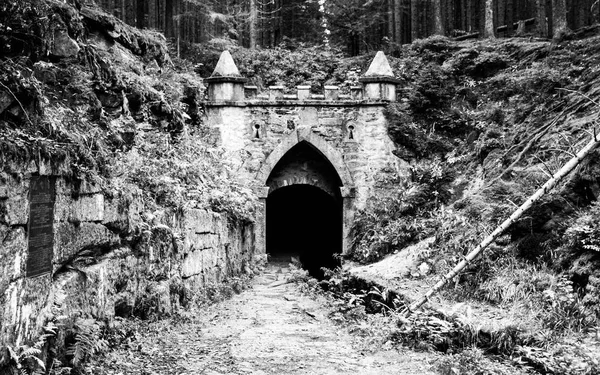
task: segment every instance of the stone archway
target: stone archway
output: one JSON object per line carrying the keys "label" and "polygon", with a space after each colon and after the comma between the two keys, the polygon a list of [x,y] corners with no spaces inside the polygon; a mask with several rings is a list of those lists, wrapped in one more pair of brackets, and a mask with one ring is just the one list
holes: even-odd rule
{"label": "stone archway", "polygon": [[256,180],[261,186],[265,186],[268,178],[277,164],[286,153],[295,146],[301,142],[307,142],[312,146],[328,160],[335,170],[342,182],[342,188],[352,189],[354,185],[352,177],[347,167],[344,162],[341,152],[329,144],[325,139],[313,132],[308,128],[296,130],[285,137],[269,155],[263,163],[256,176]]}
{"label": "stone archway", "polygon": [[[341,153],[320,136],[307,129],[301,129],[290,134],[280,142],[263,163],[256,177],[257,182],[263,187],[260,192],[261,210],[257,218],[257,242],[264,252],[279,252],[272,246],[279,247],[285,243],[285,235],[289,235],[297,239],[287,250],[293,253],[306,246],[306,251],[301,251],[304,258],[303,263],[314,274],[318,274],[321,266],[328,267],[334,266],[331,255],[335,253],[345,253],[349,247],[349,232],[354,209],[353,188],[352,178],[345,164]],[[322,238],[322,242],[309,242],[316,238]],[[283,233],[279,238],[277,233]]]}

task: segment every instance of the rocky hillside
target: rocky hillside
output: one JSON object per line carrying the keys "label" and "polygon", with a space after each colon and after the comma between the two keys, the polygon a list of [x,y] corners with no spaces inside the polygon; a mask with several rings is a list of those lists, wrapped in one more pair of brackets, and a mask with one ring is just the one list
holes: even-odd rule
{"label": "rocky hillside", "polygon": [[[577,40],[570,40],[555,44],[542,40],[516,39],[462,43],[437,37],[417,42],[400,51],[393,63],[405,82],[403,101],[389,106],[390,133],[397,145],[397,156],[412,162],[412,180],[406,183],[392,174],[380,182],[397,190],[388,197],[372,197],[372,206],[357,217],[353,259],[367,264],[388,256],[385,260],[360,269],[354,273],[398,292],[410,299],[420,297],[582,148],[599,130],[600,96],[599,35]],[[560,374],[594,373],[598,371],[598,332],[600,320],[600,234],[598,198],[600,194],[600,150],[596,150],[572,173],[531,209],[429,304],[445,313],[453,323],[445,326],[428,314],[416,314],[397,331],[396,339],[404,344],[419,341],[427,347],[450,352],[470,345],[474,347],[449,360],[448,370],[473,373],[489,368],[475,359],[481,352],[501,354],[523,369]]]}
{"label": "rocky hillside", "polygon": [[[38,355],[46,365],[76,367],[105,344],[99,333],[114,324],[115,318],[135,316],[145,318],[167,315],[218,296],[223,287],[231,292],[230,282],[238,288],[240,274],[251,272],[263,259],[255,254],[251,233],[254,193],[230,177],[230,172],[214,144],[213,136],[202,124],[199,103],[205,91],[200,78],[169,58],[166,40],[158,33],[137,30],[91,6],[72,1],[9,1],[0,4],[0,261],[0,346],[0,373],[19,366],[27,366],[32,374],[39,366]],[[28,253],[29,208],[32,201],[33,181],[39,177],[52,183],[53,208],[49,272],[32,278]]]}

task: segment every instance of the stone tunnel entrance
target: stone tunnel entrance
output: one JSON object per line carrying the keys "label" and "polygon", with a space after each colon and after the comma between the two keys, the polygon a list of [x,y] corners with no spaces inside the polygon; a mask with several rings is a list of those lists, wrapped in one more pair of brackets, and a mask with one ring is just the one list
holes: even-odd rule
{"label": "stone tunnel entrance", "polygon": [[293,257],[297,257],[303,267],[314,277],[323,278],[322,268],[333,268],[340,263],[334,255],[342,252],[342,198],[340,194],[341,179],[327,158],[308,142],[300,142],[286,153],[277,164],[266,181],[270,191],[266,204],[266,250],[273,260],[289,261]]}

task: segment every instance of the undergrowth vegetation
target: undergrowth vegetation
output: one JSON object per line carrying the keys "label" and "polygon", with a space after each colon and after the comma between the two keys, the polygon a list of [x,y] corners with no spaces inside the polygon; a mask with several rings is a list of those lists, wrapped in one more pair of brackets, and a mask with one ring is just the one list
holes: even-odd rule
{"label": "undergrowth vegetation", "polygon": [[[600,37],[554,45],[536,41],[506,40],[493,42],[457,43],[441,37],[432,37],[397,51],[397,57],[389,60],[404,80],[401,101],[390,105],[385,114],[390,122],[389,133],[396,145],[395,153],[410,164],[409,177],[382,178],[378,185],[389,193],[372,198],[365,208],[356,214],[353,248],[349,255],[356,262],[371,263],[431,236],[436,240],[417,260],[431,266],[432,281],[449,271],[470,251],[585,145],[598,130],[600,81],[595,59],[600,51],[595,43]],[[598,332],[600,324],[598,283],[600,260],[598,223],[600,187],[599,155],[597,150],[567,178],[533,207],[444,290],[443,298],[456,302],[485,304],[502,310],[515,329],[509,344],[487,346],[473,327],[438,322],[430,314],[410,321],[397,336],[405,345],[416,341],[435,348],[458,337],[452,347],[467,351],[446,360],[439,370],[443,373],[478,373],[479,364],[467,367],[468,360],[481,357],[480,353],[500,353],[541,372],[590,374],[598,371],[598,355],[589,355],[599,348]],[[574,340],[581,340],[581,345],[570,345]],[[468,349],[472,345],[481,349]]]}

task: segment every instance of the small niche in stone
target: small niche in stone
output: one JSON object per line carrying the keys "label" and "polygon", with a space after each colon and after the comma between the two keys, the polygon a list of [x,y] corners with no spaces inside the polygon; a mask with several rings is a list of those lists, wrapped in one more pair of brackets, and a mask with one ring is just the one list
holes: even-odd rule
{"label": "small niche in stone", "polygon": [[348,126],[348,139],[354,139],[354,127],[355,126],[352,125]]}
{"label": "small niche in stone", "polygon": [[52,271],[53,245],[54,234],[53,229],[55,194],[55,178],[47,176],[33,176],[30,181],[28,235],[28,254],[26,268],[26,277],[35,277]]}
{"label": "small niche in stone", "polygon": [[254,127],[254,138],[260,138],[260,126],[259,124],[255,124]]}

